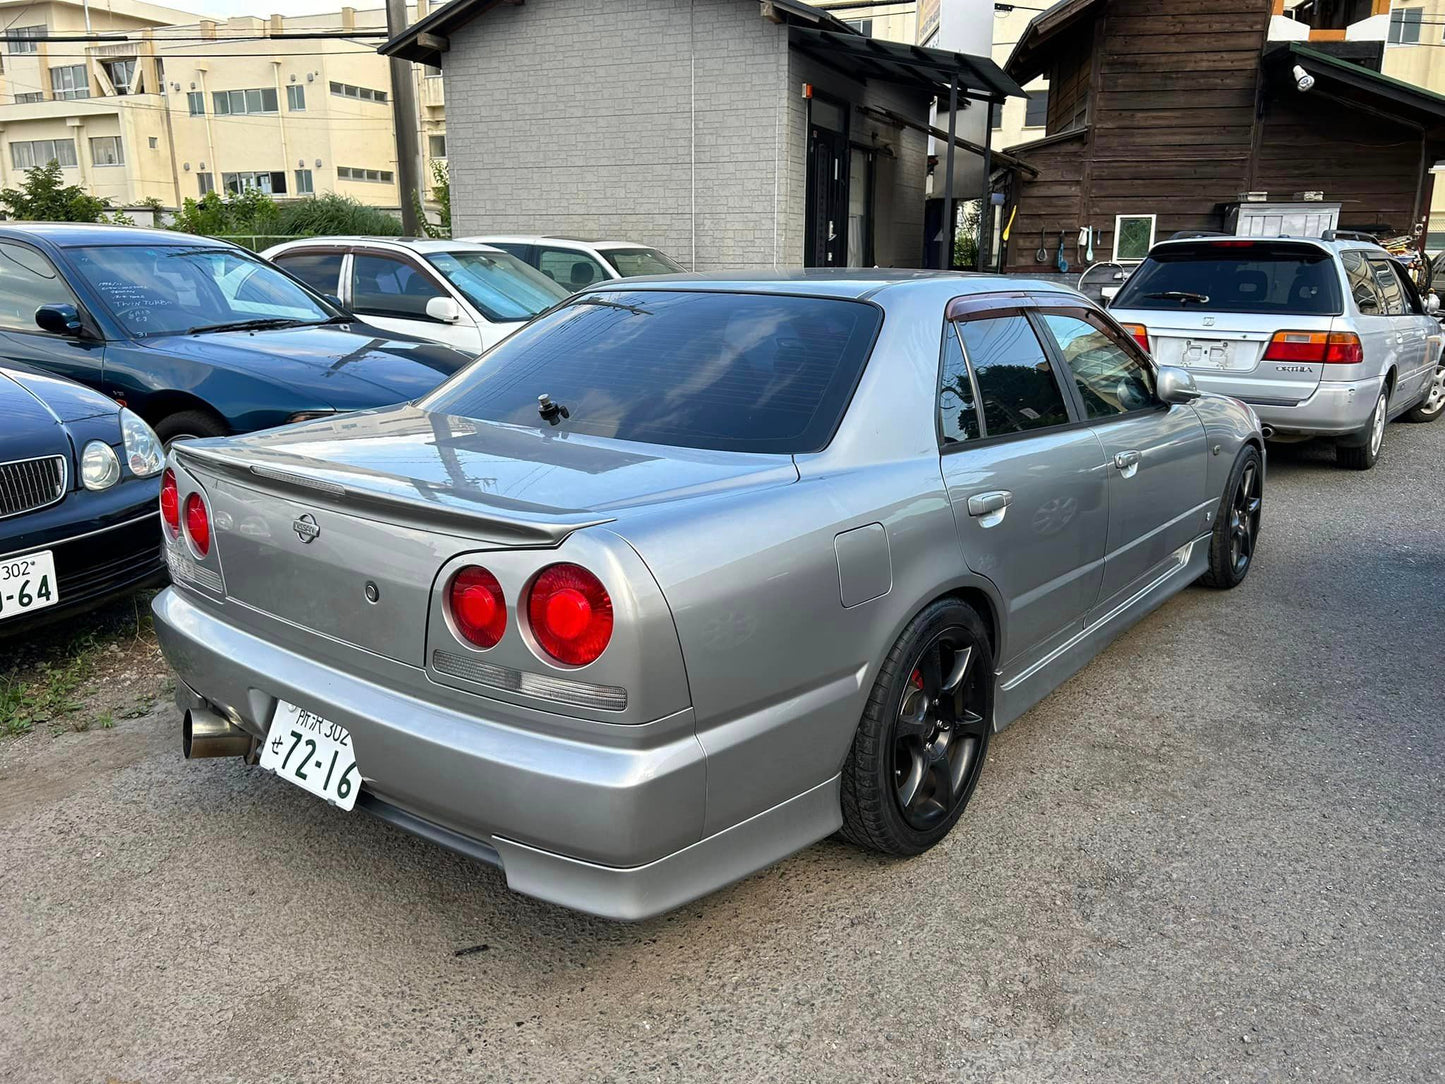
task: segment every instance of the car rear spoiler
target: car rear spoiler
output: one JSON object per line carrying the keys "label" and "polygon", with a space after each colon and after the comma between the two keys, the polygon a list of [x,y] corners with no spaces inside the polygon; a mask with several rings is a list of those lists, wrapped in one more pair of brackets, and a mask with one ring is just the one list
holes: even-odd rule
{"label": "car rear spoiler", "polygon": [[446,487],[429,485],[371,472],[349,472],[343,465],[325,464],[299,457],[277,456],[273,462],[261,462],[229,455],[223,450],[184,442],[173,445],[171,452],[181,466],[191,469],[198,466],[236,481],[287,494],[350,514],[383,515],[405,525],[448,532],[503,545],[545,547],[558,545],[574,531],[614,521],[615,517],[584,511],[550,512],[496,495],[479,498],[460,497]]}

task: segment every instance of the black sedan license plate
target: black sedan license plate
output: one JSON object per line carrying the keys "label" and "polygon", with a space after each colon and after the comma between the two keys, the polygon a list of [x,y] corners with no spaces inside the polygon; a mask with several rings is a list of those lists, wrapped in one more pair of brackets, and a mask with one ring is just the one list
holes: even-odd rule
{"label": "black sedan license plate", "polygon": [[0,558],[0,620],[16,617],[56,604],[59,600],[53,553],[47,550],[16,557]]}

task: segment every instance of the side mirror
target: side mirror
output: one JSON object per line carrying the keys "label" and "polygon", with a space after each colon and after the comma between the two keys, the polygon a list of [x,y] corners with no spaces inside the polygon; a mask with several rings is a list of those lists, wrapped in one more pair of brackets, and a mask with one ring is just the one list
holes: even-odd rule
{"label": "side mirror", "polygon": [[453,299],[449,297],[433,297],[427,300],[425,310],[427,317],[433,320],[448,324],[454,324],[461,320],[462,314],[459,304]]}
{"label": "side mirror", "polygon": [[1440,311],[1441,305],[1439,297],[1432,291],[1427,294],[1425,301],[1425,310],[1427,314],[1434,315]]}
{"label": "side mirror", "polygon": [[1185,404],[1200,398],[1202,394],[1198,388],[1192,376],[1187,370],[1173,366],[1161,366],[1157,373],[1157,393],[1159,398],[1167,404]]}
{"label": "side mirror", "polygon": [[77,336],[81,333],[82,325],[79,314],[75,306],[62,303],[42,305],[35,312],[35,321],[38,327],[47,332],[60,335]]}
{"label": "side mirror", "polygon": [[1105,307],[1110,305],[1121,289],[1121,286],[1105,286],[1101,288],[1101,297]]}

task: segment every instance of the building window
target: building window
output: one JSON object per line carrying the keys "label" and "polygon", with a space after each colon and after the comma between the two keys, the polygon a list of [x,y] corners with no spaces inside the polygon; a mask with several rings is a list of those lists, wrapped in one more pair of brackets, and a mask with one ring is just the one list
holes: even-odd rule
{"label": "building window", "polygon": [[15,104],[30,104],[43,101],[44,97],[43,92],[24,92],[13,95]]}
{"label": "building window", "polygon": [[1423,8],[1419,7],[1397,8],[1391,11],[1388,38],[1389,42],[1395,44],[1419,44]]}
{"label": "building window", "polygon": [[104,137],[91,137],[90,144],[92,163],[95,167],[124,165],[123,148],[120,136],[106,136]]}
{"label": "building window", "polygon": [[158,149],[158,137],[152,136],[148,138],[148,148],[154,150]]}
{"label": "building window", "polygon": [[73,139],[11,142],[11,147],[13,167],[17,169],[29,169],[46,166],[50,161],[54,160],[64,167],[76,167],[78,163]]}
{"label": "building window", "polygon": [[205,111],[204,102],[204,93],[199,91],[188,92],[187,98],[188,100],[189,114],[192,116],[204,115]]}
{"label": "building window", "polygon": [[295,188],[297,194],[310,194],[314,193],[313,172],[309,169],[299,169],[294,171],[295,177]]}
{"label": "building window", "polygon": [[306,107],[305,96],[305,87],[301,85],[290,85],[286,87],[287,95],[287,108],[291,111],[305,111]]}
{"label": "building window", "polygon": [[102,63],[103,67],[112,84],[117,95],[124,95],[130,93],[130,86],[135,73],[137,63],[135,59],[116,60]]}
{"label": "building window", "polygon": [[255,190],[268,194],[286,194],[287,190],[286,181],[284,172],[258,171],[226,172],[222,174],[222,185],[229,194],[238,195],[245,191]]}
{"label": "building window", "polygon": [[380,103],[388,102],[388,92],[381,90],[376,90],[333,81],[329,83],[330,94]]}
{"label": "building window", "polygon": [[428,136],[429,150],[429,157],[436,159],[445,159],[447,156],[446,145],[446,138],[445,134],[433,134]]}
{"label": "building window", "polygon": [[10,38],[22,38],[31,40],[12,40],[10,44],[10,53],[15,54],[35,54],[38,50],[37,40],[47,37],[47,27],[43,25],[30,26],[9,28],[6,32]]}
{"label": "building window", "polygon": [[91,96],[85,64],[50,68],[50,73],[53,97],[57,100],[85,99]]}
{"label": "building window", "polygon": [[215,189],[214,180],[214,175],[209,172],[199,172],[197,176],[199,194],[203,197]]}
{"label": "building window", "polygon": [[278,96],[275,88],[257,88],[251,89],[213,92],[213,108],[216,115],[273,114],[278,112]]}
{"label": "building window", "polygon": [[1113,260],[1118,261],[1142,261],[1154,243],[1156,216],[1152,214],[1146,215],[1117,215],[1115,221]]}
{"label": "building window", "polygon": [[346,167],[337,167],[337,179],[379,183],[393,183],[394,175],[392,171]]}
{"label": "building window", "polygon": [[1027,91],[1027,100],[1025,111],[1024,127],[1046,127],[1048,110],[1048,90]]}
{"label": "building window", "polygon": [[867,37],[872,37],[872,27],[873,21],[870,17],[869,19],[851,20],[847,20],[848,24],[856,30],[861,35]]}

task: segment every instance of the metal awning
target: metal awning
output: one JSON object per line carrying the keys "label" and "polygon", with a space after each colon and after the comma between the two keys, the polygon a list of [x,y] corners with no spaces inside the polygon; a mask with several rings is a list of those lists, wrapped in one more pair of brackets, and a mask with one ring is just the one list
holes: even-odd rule
{"label": "metal awning", "polygon": [[885,41],[857,34],[848,34],[794,25],[789,31],[792,47],[857,79],[873,79],[916,87],[936,95],[947,92],[956,81],[959,97],[1001,103],[1009,97],[1025,97],[1023,89],[990,58],[907,44]]}

